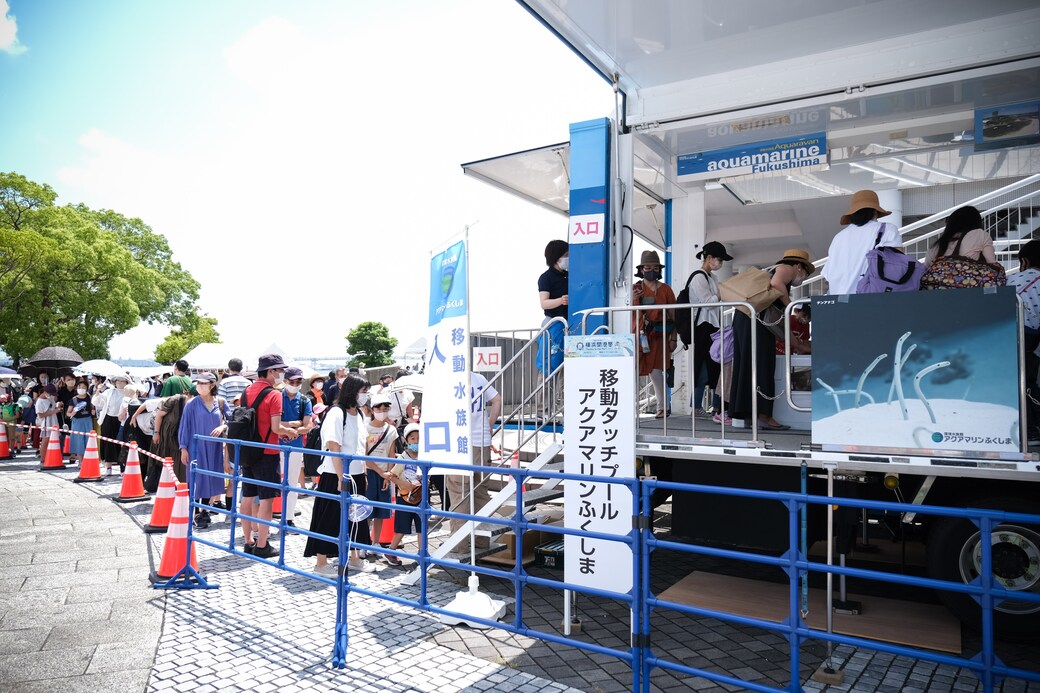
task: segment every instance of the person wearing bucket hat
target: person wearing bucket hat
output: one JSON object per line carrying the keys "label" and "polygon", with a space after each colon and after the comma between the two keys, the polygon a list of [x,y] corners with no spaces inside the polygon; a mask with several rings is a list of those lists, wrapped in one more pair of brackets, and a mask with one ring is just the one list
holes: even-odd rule
{"label": "person wearing bucket hat", "polygon": [[[720,328],[720,309],[697,309],[692,311],[693,359],[693,369],[695,385],[694,400],[694,407],[702,406],[704,390],[708,388],[715,390],[721,369],[720,364],[711,359],[709,353],[712,342],[712,337]],[[719,301],[719,282],[713,273],[720,270],[724,261],[729,261],[733,259],[723,244],[717,241],[712,241],[705,244],[695,257],[702,260],[702,266],[693,273],[687,281],[689,292],[689,301],[680,300],[679,303],[710,303]]]}
{"label": "person wearing bucket hat", "polygon": [[633,285],[632,305],[649,307],[633,314],[633,328],[640,343],[637,347],[639,376],[649,376],[653,386],[657,405],[656,418],[664,418],[670,409],[666,396],[665,373],[671,366],[671,353],[675,350],[677,337],[674,326],[673,311],[651,307],[676,303],[675,296],[671,288],[661,280],[663,265],[657,252],[652,250],[647,250],[642,253],[635,275],[641,279]]}
{"label": "person wearing bucket hat", "polygon": [[858,282],[867,270],[867,254],[873,247],[901,247],[902,243],[898,230],[893,224],[878,221],[881,217],[888,216],[891,212],[881,207],[877,194],[871,190],[860,190],[853,194],[848,211],[840,217],[840,223],[848,225],[833,238],[828,251],[828,259],[821,273],[828,283],[830,295],[856,294]]}
{"label": "person wearing bucket hat", "polygon": [[[767,430],[785,430],[790,427],[782,424],[772,416],[775,391],[775,375],[776,359],[774,333],[766,326],[764,314],[770,312],[768,308],[755,318],[757,349],[752,361],[751,343],[752,339],[752,319],[741,311],[735,311],[733,324],[734,357],[731,395],[732,401],[732,418],[744,420],[747,427],[754,408],[754,397],[758,396],[757,403],[758,427]],[[804,282],[816,269],[807,251],[800,249],[790,249],[785,251],[771,272],[770,287],[776,290],[779,296],[772,306],[783,310],[791,301],[790,290]],[[753,368],[757,378],[758,392],[756,396],[753,378]]]}

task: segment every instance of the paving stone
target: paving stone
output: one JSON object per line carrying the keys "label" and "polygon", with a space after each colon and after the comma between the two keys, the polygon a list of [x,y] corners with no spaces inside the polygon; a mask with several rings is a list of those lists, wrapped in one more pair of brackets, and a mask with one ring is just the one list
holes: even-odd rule
{"label": "paving stone", "polygon": [[24,653],[41,650],[50,632],[50,627],[35,627],[22,629],[0,630],[0,655]]}
{"label": "paving stone", "polygon": [[61,650],[46,650],[0,656],[0,681],[6,684],[35,681],[78,675],[85,672],[93,652],[93,647],[86,648],[69,648]]}
{"label": "paving stone", "polygon": [[81,675],[73,678],[57,678],[26,684],[19,684],[18,693],[91,693],[115,691],[122,693],[143,693],[147,688],[149,675],[147,669],[141,670]]}

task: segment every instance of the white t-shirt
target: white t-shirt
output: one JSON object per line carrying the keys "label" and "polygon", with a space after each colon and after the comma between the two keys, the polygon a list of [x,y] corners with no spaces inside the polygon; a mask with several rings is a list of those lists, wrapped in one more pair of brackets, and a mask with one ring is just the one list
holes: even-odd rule
{"label": "white t-shirt", "polygon": [[[690,285],[691,303],[705,303],[716,302],[720,300],[718,295],[719,289],[717,277],[700,270],[691,278]],[[719,309],[713,309],[703,308],[700,312],[697,324],[708,323],[715,327],[719,327]],[[697,316],[697,309],[692,309],[693,316]]]}
{"label": "white t-shirt", "polygon": [[[321,428],[322,448],[327,450],[329,441],[339,444],[341,453],[364,456],[366,452],[363,416],[359,414],[344,416],[344,410],[338,406],[332,406],[327,412]],[[319,474],[324,473],[335,473],[334,457],[324,456],[321,464],[318,469]],[[353,459],[350,463],[348,474],[355,475],[363,473],[365,469],[364,459]]]}
{"label": "white t-shirt", "polygon": [[403,415],[406,414],[408,406],[415,399],[414,395],[410,390],[402,389],[387,394],[391,403],[390,418],[399,423]]}
{"label": "white t-shirt", "polygon": [[1018,273],[1013,274],[1007,277],[1007,285],[1015,288],[1024,305],[1024,318],[1026,326],[1035,330],[1040,328],[1040,271],[1031,268]]}
{"label": "white t-shirt", "polygon": [[[861,226],[849,225],[835,236],[830,245],[827,261],[824,265],[821,273],[828,283],[829,287],[828,293],[834,295],[855,294],[858,283],[866,271],[867,254],[874,246],[883,222],[875,220]],[[892,224],[884,223],[884,231],[877,246],[902,247],[902,241],[897,228]]]}
{"label": "white t-shirt", "polygon": [[136,423],[139,429],[146,435],[154,435],[154,423],[158,406],[163,400],[158,398],[154,398],[144,401],[145,409],[141,414],[137,416]]}
{"label": "white t-shirt", "polygon": [[[395,456],[394,444],[398,437],[396,428],[391,424],[387,423],[383,426],[376,426],[369,422],[366,426],[365,454],[369,456],[391,458]],[[385,472],[393,465],[387,464],[381,464]]]}
{"label": "white t-shirt", "polygon": [[470,419],[471,432],[470,437],[470,447],[489,447],[491,443],[491,432],[489,416],[489,411],[491,404],[491,400],[500,393],[492,386],[484,376],[476,372],[471,372],[471,380],[472,386],[471,395],[473,399],[472,412]]}
{"label": "white t-shirt", "polygon": [[46,417],[41,416],[43,412],[50,410],[55,408],[56,400],[49,397],[46,400],[41,397],[36,400],[35,407],[37,414],[37,421],[36,425],[42,428],[48,428],[57,425],[57,417],[55,412]]}

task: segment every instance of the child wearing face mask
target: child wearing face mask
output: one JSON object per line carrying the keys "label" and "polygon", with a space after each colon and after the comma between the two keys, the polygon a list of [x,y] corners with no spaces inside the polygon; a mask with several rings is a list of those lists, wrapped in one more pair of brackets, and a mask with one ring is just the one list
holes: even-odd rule
{"label": "child wearing face mask", "polygon": [[[283,425],[296,429],[298,436],[291,441],[281,440],[281,444],[296,448],[292,453],[288,453],[288,473],[289,485],[302,487],[303,482],[304,452],[306,441],[306,434],[312,428],[313,408],[311,400],[301,393],[303,382],[303,371],[293,366],[286,370],[284,377],[282,416]],[[285,513],[288,525],[295,528],[296,503],[298,498],[298,492],[289,492],[284,503]]]}
{"label": "child wearing face mask", "polygon": [[[382,394],[372,395],[369,405],[373,417],[366,424],[367,433],[366,454],[372,457],[391,458],[395,457],[396,443],[398,436],[397,431],[388,419],[391,406],[389,398]],[[389,503],[391,498],[391,488],[389,471],[392,465],[388,462],[379,462],[368,460],[366,464],[367,483],[366,490],[366,497],[371,500]],[[378,541],[384,520],[391,517],[391,511],[386,508],[373,508],[371,519],[372,541]]]}
{"label": "child wearing face mask", "polygon": [[70,459],[74,462],[81,459],[85,452],[88,437],[93,428],[94,407],[91,400],[86,380],[81,379],[74,383],[74,394],[70,401],[65,415],[71,419],[70,425],[73,433],[70,443]]}
{"label": "child wearing face mask", "polygon": [[[394,514],[394,535],[389,547],[394,550],[398,549],[405,535],[414,533],[418,535],[418,553],[422,552],[424,539],[421,526],[421,519],[417,513],[403,510],[410,505],[402,498],[416,486],[422,486],[422,470],[414,461],[418,456],[420,429],[419,424],[411,423],[404,428],[405,449],[397,456],[401,461],[390,470],[390,479],[398,490],[397,509]],[[390,565],[399,566],[402,562],[400,558],[387,554],[385,558]]]}

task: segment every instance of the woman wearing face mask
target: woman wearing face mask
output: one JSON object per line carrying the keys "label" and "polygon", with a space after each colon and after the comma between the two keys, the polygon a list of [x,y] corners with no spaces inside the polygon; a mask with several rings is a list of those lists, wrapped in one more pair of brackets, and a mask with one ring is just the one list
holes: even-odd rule
{"label": "woman wearing face mask", "polygon": [[100,428],[99,454],[101,462],[106,464],[106,475],[111,475],[114,464],[120,464],[121,471],[125,466],[125,461],[121,462],[120,451],[120,444],[105,439],[115,440],[119,438],[121,422],[120,416],[125,410],[123,406],[124,395],[123,388],[130,382],[126,375],[118,375],[111,378],[111,386],[93,397],[93,403],[96,410]]}
{"label": "woman wearing face mask", "polygon": [[[216,376],[208,371],[197,374],[194,387],[198,395],[185,405],[180,419],[177,436],[179,452],[175,465],[175,472],[178,477],[187,476],[187,468],[192,459],[196,460],[199,469],[219,473],[224,472],[224,447],[222,443],[195,440],[194,436],[222,437],[226,432],[226,422],[230,412],[225,400],[216,395]],[[223,499],[225,491],[225,479],[203,474],[197,474],[192,487],[193,498],[211,504]],[[198,510],[194,518],[195,527],[205,529],[210,525],[211,517],[207,510]]]}
{"label": "woman wearing face mask", "polygon": [[[288,484],[302,488],[303,482],[304,451],[306,443],[306,434],[312,427],[313,408],[310,399],[300,392],[303,382],[303,374],[301,368],[291,367],[285,371],[284,382],[282,412],[282,424],[296,429],[299,435],[292,440],[281,440],[281,444],[296,448],[294,452],[288,454]],[[298,492],[289,492],[284,503],[284,510],[288,525],[295,528],[294,517]]]}
{"label": "woman wearing face mask", "polygon": [[[710,358],[710,350],[713,336],[720,328],[720,309],[700,309],[693,311],[695,323],[693,330],[693,368],[695,387],[693,403],[695,407],[702,405],[704,388],[716,389],[721,368],[719,364]],[[706,243],[696,257],[703,260],[700,268],[693,273],[689,281],[691,302],[710,303],[719,301],[719,287],[717,278],[713,274],[721,269],[723,262],[732,260],[724,245],[716,241]],[[722,423],[722,416],[717,411],[713,417],[716,423]],[[721,397],[716,393],[715,400],[721,404]],[[730,424],[727,405],[726,425]]]}
{"label": "woman wearing face mask", "polygon": [[[766,430],[785,430],[790,427],[779,423],[772,415],[775,386],[775,339],[773,334],[762,322],[762,314],[754,321],[757,332],[757,358],[753,365],[751,358],[751,318],[739,311],[735,311],[733,323],[734,347],[732,397],[732,417],[742,419],[749,429],[754,394],[752,387],[752,368],[756,368],[758,388],[760,392],[758,399],[758,426]],[[802,250],[792,249],[785,252],[772,271],[771,286],[781,293],[775,304],[784,309],[791,301],[790,289],[799,285],[815,271],[815,266],[809,260],[808,252]]]}
{"label": "woman wearing face mask", "polygon": [[[354,374],[345,378],[335,405],[328,410],[321,428],[322,448],[330,452],[358,455],[365,455],[365,425],[359,406],[368,399],[368,382]],[[311,532],[334,538],[338,537],[340,532],[341,509],[339,501],[316,496],[309,528]],[[313,571],[326,576],[337,575],[337,569],[328,563],[328,558],[338,556],[338,542],[308,537],[304,553],[305,557],[317,557]],[[340,494],[342,486],[344,457],[325,455],[319,468],[320,478],[317,490],[329,494]],[[365,461],[359,458],[351,460],[348,472],[350,479],[348,492],[363,494],[366,486]],[[371,544],[367,521],[355,522],[348,519],[348,535],[354,543]],[[353,549],[347,566],[359,572],[371,572],[376,568],[360,559],[357,550]]]}
{"label": "woman wearing face mask", "polygon": [[70,459],[74,462],[82,459],[85,452],[88,437],[93,428],[94,407],[89,394],[86,381],[82,379],[74,383],[74,394],[65,413],[71,420],[70,426],[73,433],[70,443]]}
{"label": "woman wearing face mask", "polygon": [[[664,418],[670,411],[667,401],[665,383],[665,372],[671,368],[671,354],[675,350],[677,338],[673,321],[673,311],[657,308],[649,308],[633,314],[633,327],[640,342],[637,346],[639,376],[649,376],[653,387],[657,404],[656,418]],[[633,306],[658,306],[675,303],[675,296],[671,288],[662,281],[663,266],[656,251],[648,250],[642,253],[636,274],[641,280],[633,285]],[[668,340],[666,348],[664,342],[666,336]]]}
{"label": "woman wearing face mask", "polygon": [[324,402],[323,395],[324,380],[322,376],[316,373],[308,382],[306,396],[310,403],[312,408],[318,404]]}
{"label": "woman wearing face mask", "polygon": [[[422,485],[422,469],[414,462],[418,455],[420,428],[418,424],[410,423],[404,429],[405,448],[397,457],[402,461],[392,467],[389,474],[391,480],[398,490],[396,503],[399,509],[394,512],[394,534],[389,548],[397,551],[405,535],[414,533],[418,535],[418,553],[422,553],[424,540],[422,533],[421,518],[417,513],[405,510],[409,505],[404,497],[414,488]],[[397,556],[387,554],[384,559],[391,565],[400,566],[402,562]]]}
{"label": "woman wearing face mask", "polygon": [[[372,418],[366,425],[367,438],[366,445],[366,455],[371,457],[392,458],[396,456],[397,431],[388,420],[391,407],[390,398],[383,394],[372,395],[370,406]],[[389,470],[393,464],[368,460],[366,464],[367,476],[367,486],[366,497],[375,501],[389,503],[391,498]],[[375,542],[379,541],[384,520],[391,517],[391,510],[375,507],[371,515],[372,537]]]}
{"label": "woman wearing face mask", "polygon": [[[552,319],[558,317],[569,318],[568,282],[569,260],[569,244],[561,240],[551,240],[545,248],[544,255],[548,269],[538,277],[538,292],[540,304],[544,315],[543,326]],[[564,327],[560,324],[555,322],[539,341],[536,363],[538,370],[546,377],[558,368],[563,362]]]}

